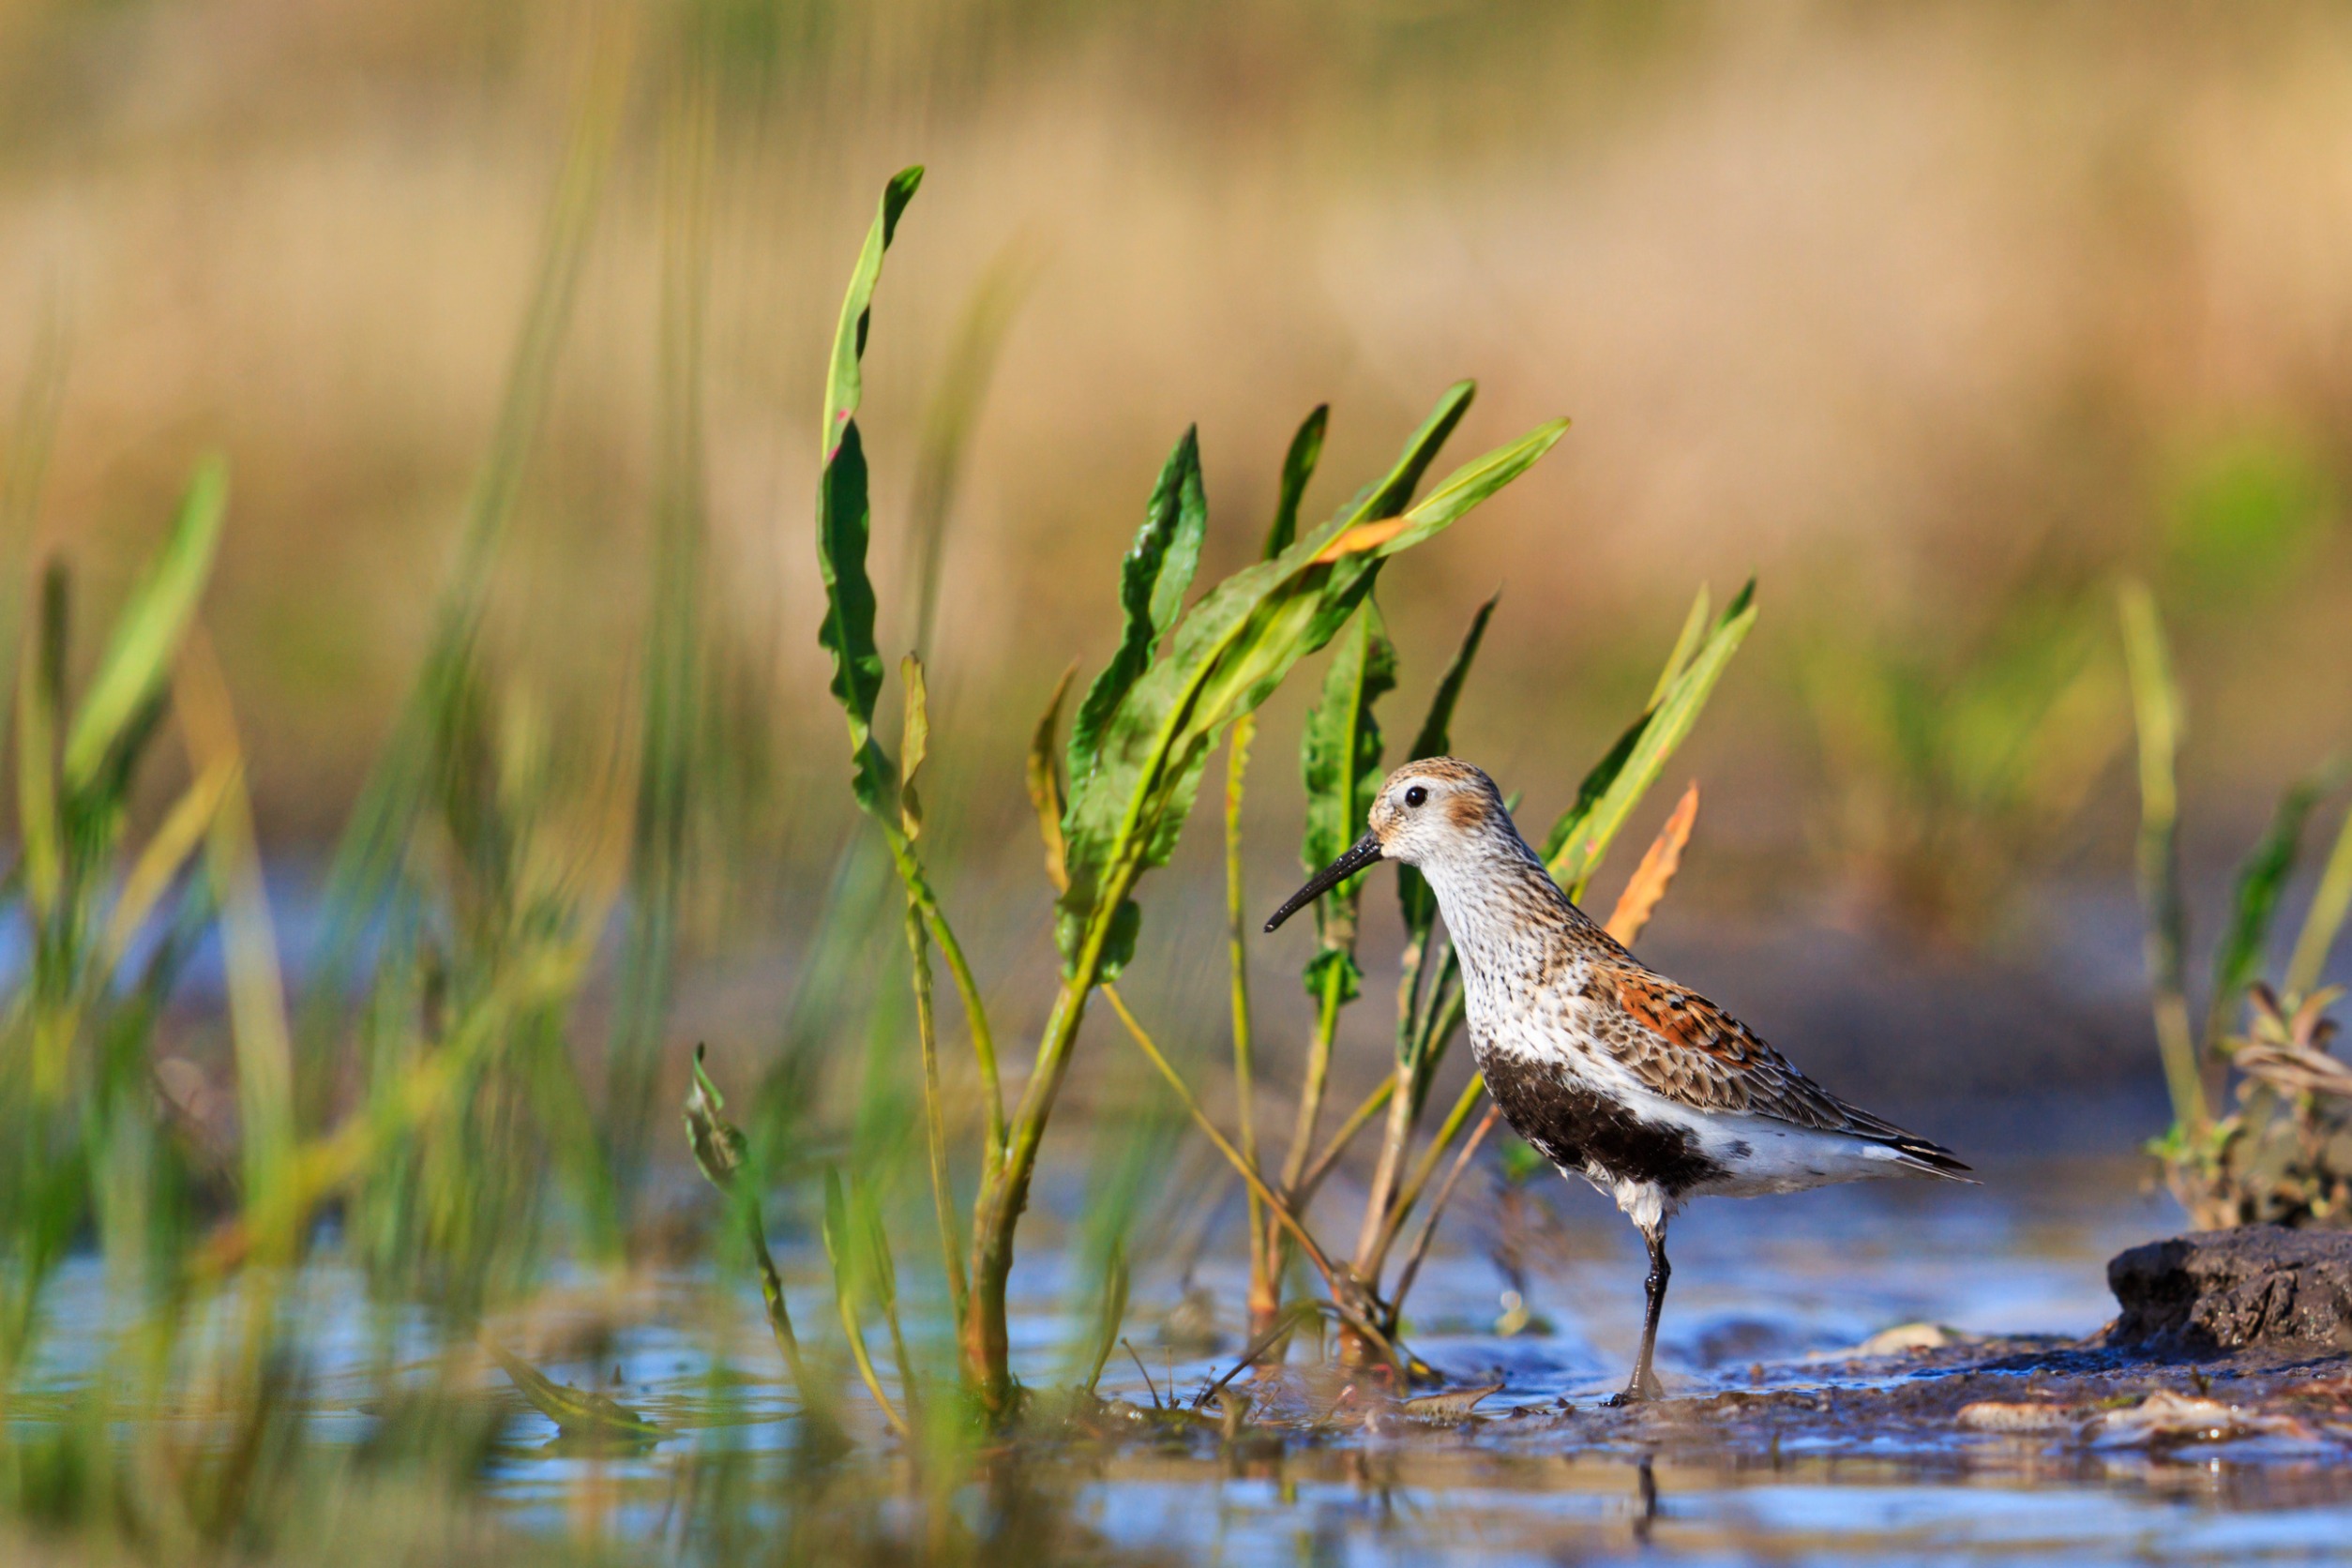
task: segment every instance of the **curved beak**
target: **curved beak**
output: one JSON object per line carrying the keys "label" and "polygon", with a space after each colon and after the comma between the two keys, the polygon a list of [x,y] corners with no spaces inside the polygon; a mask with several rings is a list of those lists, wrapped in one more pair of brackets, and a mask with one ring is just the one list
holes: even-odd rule
{"label": "curved beak", "polygon": [[1317,873],[1273,914],[1262,929],[1270,934],[1298,911],[1353,875],[1381,859],[1382,852],[1378,838],[1369,831],[1336,860]]}

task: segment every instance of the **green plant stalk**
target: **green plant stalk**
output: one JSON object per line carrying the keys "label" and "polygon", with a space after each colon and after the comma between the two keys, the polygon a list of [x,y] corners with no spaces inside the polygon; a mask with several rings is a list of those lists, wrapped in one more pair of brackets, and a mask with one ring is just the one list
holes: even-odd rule
{"label": "green plant stalk", "polygon": [[2146,585],[2128,581],[2118,592],[2138,739],[2138,772],[2142,811],[2136,847],[2137,875],[2145,916],[2144,954],[2159,1049],[2178,1125],[2191,1134],[2202,1135],[2210,1121],[2185,988],[2186,916],[2179,884],[2176,761],[2181,727],[2179,701],[2159,612]]}
{"label": "green plant stalk", "polygon": [[2352,809],[2347,809],[2295,944],[2284,977],[2285,997],[2290,1009],[2318,986],[2328,957],[2352,907]]}
{"label": "green plant stalk", "polygon": [[938,1228],[955,1321],[960,1326],[968,1307],[968,1285],[955,1214],[945,1135],[928,949],[921,906],[911,895],[905,905],[905,930],[912,965],[923,1080],[929,1169]]}
{"label": "green plant stalk", "polygon": [[[1255,730],[1254,714],[1236,719],[1229,742],[1224,819],[1228,948],[1230,982],[1231,1026],[1240,1149],[1254,1168],[1259,1158],[1254,1122],[1254,1065],[1246,940],[1247,925],[1242,815],[1248,755]],[[1270,1269],[1271,1256],[1265,1210],[1254,1187],[1247,1192],[1247,1219],[1250,1254],[1249,1301],[1253,1320],[1262,1304],[1278,1305],[1279,1279]]]}
{"label": "green plant stalk", "polygon": [[921,911],[925,926],[947,965],[962,1006],[983,1085],[983,1108],[986,1118],[985,1165],[991,1171],[1003,1161],[1007,1135],[997,1055],[984,1000],[960,944],[939,904],[912,845],[898,825],[878,817],[895,867],[911,901]]}

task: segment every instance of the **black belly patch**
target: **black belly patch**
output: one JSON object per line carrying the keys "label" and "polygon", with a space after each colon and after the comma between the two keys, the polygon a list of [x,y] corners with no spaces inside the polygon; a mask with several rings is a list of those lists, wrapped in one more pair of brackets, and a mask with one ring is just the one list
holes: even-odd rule
{"label": "black belly patch", "polygon": [[1703,1153],[1695,1135],[1687,1128],[1642,1121],[1624,1106],[1566,1074],[1507,1052],[1482,1053],[1481,1071],[1487,1089],[1516,1133],[1563,1169],[1598,1171],[1613,1179],[1653,1183],[1676,1196],[1727,1176],[1728,1170]]}

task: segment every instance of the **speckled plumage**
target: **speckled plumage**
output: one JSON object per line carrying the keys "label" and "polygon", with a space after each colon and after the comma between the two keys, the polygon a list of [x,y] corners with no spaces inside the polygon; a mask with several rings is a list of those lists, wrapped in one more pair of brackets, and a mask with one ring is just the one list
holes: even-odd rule
{"label": "speckled plumage", "polygon": [[1483,770],[1453,759],[1428,759],[1396,769],[1372,805],[1366,836],[1334,869],[1388,857],[1416,866],[1430,885],[1462,965],[1468,1026],[1480,1073],[1506,1121],[1565,1173],[1581,1176],[1613,1197],[1648,1240],[1652,1264],[1644,1341],[1628,1397],[1644,1397],[1656,1387],[1649,1366],[1667,1272],[1663,1241],[1667,1222],[1688,1198],[1786,1192],[1863,1177],[1909,1175],[1960,1178],[1967,1168],[1945,1150],[1835,1097],[1713,1003],[1645,967],[1564,895],[1514,825],[1500,792]]}

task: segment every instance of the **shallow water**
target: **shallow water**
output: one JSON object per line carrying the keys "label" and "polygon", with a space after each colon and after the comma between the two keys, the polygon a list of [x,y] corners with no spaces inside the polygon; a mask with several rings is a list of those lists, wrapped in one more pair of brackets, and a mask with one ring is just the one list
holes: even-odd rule
{"label": "shallow water", "polygon": [[[1564,1425],[1621,1383],[1637,1326],[1641,1258],[1615,1214],[1565,1191],[1531,1236],[1505,1230],[1492,1204],[1475,1204],[1416,1292],[1412,1347],[1462,1382],[1502,1381],[1472,1424],[1449,1429],[1347,1419],[1225,1445],[1214,1432],[1083,1447],[1027,1467],[1027,1485],[1096,1557],[1253,1562],[1908,1561],[2235,1562],[2318,1560],[2352,1551],[2352,1444],[2223,1441],[2153,1452],[1845,1424],[1834,1413],[1780,1429],[1770,1442],[1627,1440]],[[2142,1190],[2142,1166],[2123,1155],[2043,1159],[2028,1150],[1988,1162],[1983,1188],[1886,1183],[1766,1202],[1701,1204],[1674,1226],[1675,1275],[1660,1357],[1670,1395],[1692,1399],[1731,1389],[1872,1388],[1937,1374],[1893,1359],[1859,1366],[1824,1356],[1893,1325],[1924,1320],[1972,1333],[2084,1334],[2111,1315],[2103,1265],[2119,1248],[2178,1228],[2170,1206]],[[723,1451],[780,1471],[797,1425],[751,1291],[686,1268],[614,1287],[560,1282],[527,1318],[501,1328],[557,1379],[603,1387],[672,1434],[629,1453],[583,1451],[520,1400],[486,1363],[481,1384],[511,1410],[489,1470],[489,1493],[518,1526],[559,1535],[582,1530],[656,1544],[686,1560],[714,1560],[680,1524],[696,1463]],[[349,1274],[320,1267],[304,1281],[315,1437],[333,1443],[366,1440],[387,1364],[422,1376],[430,1346],[418,1319],[369,1309]],[[1197,1388],[1226,1363],[1158,1344],[1154,1330],[1181,1289],[1140,1265],[1130,1333],[1145,1366],[1114,1360],[1103,1392],[1140,1406]],[[70,1268],[57,1293],[45,1381],[62,1391],[88,1374],[105,1333],[104,1281],[94,1260]],[[1034,1257],[1021,1274],[1017,1354],[1034,1382],[1051,1382],[1071,1333],[1055,1259]],[[786,1247],[794,1315],[808,1335],[834,1320],[821,1257]],[[1535,1333],[1496,1334],[1506,1278],[1490,1254],[1515,1235]],[[1215,1299],[1230,1351],[1239,1272],[1206,1266],[1191,1282]],[[1345,1404],[1340,1379],[1302,1370],[1306,1401]],[[875,1422],[865,1434],[875,1456],[890,1452]]]}

